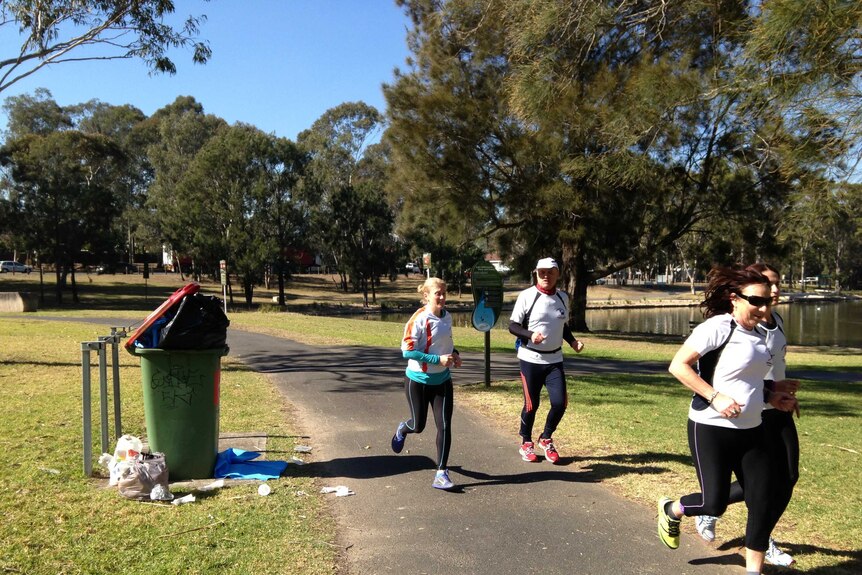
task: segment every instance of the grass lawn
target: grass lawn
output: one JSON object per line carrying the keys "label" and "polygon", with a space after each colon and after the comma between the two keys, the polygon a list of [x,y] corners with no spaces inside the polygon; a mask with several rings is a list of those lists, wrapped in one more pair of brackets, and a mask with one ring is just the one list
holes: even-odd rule
{"label": "grass lawn", "polygon": [[[106,471],[96,466],[102,477],[82,477],[80,343],[108,332],[87,324],[33,321],[30,314],[0,317],[0,390],[4,404],[4,415],[0,421],[0,452],[5,460],[0,469],[0,541],[0,572],[40,575],[99,573],[136,574],[286,573],[323,574],[336,572],[335,526],[311,478],[296,475],[269,482],[273,490],[269,497],[257,496],[257,482],[231,485],[194,503],[177,507],[136,502],[120,498],[115,488],[107,488]],[[270,435],[267,445],[271,458],[291,459],[294,437],[289,408],[265,378],[226,357],[222,374],[221,431],[264,431]],[[139,360],[121,352],[122,407],[124,432],[144,436]],[[99,454],[97,374],[94,369],[94,454]]]}
{"label": "grass lawn", "polygon": [[[78,323],[37,321],[41,318],[68,316],[127,318],[136,322],[182,284],[175,275],[148,284],[148,302],[142,302],[141,278],[93,276],[81,304],[29,314],[0,314],[0,385],[7,408],[0,425],[0,453],[10,456],[0,470],[0,509],[6,518],[1,527],[0,573],[139,573],[214,572],[333,573],[336,569],[335,527],[310,479],[298,474],[274,482],[271,497],[257,497],[255,484],[229,487],[190,506],[166,507],[125,501],[101,479],[83,479],[80,456],[80,343],[108,330]],[[677,496],[697,488],[684,433],[689,393],[669,375],[644,376],[622,371],[617,374],[570,379],[570,408],[555,438],[564,457],[574,456],[574,468],[588,469],[607,486],[651,509],[658,495]],[[862,496],[857,482],[862,473],[862,396],[859,384],[804,380],[800,398],[804,412],[798,423],[802,453],[801,478],[792,501],[775,534],[778,541],[799,559],[799,572],[848,574],[862,571],[862,527],[858,519]],[[294,442],[289,409],[266,380],[226,358],[222,378],[221,431],[267,431],[272,437],[267,448],[289,454]],[[311,343],[398,346],[402,325],[296,314],[234,311],[230,315],[233,328],[260,331]],[[679,338],[616,337],[587,334],[584,357],[668,362],[679,344]],[[489,390],[481,386],[458,387],[458,405],[478,409],[514,437],[522,399],[518,382],[496,382]],[[862,373],[861,351],[793,348],[787,357],[789,366],[809,370]],[[127,432],[144,434],[138,359],[122,353],[123,421]],[[719,546],[740,546],[745,508],[736,505],[719,524]],[[338,301],[339,293],[323,283],[302,282],[288,301],[311,305],[317,300]],[[392,287],[386,301],[415,306],[416,276]],[[481,351],[485,337],[472,329],[456,327],[454,337],[459,350]],[[0,291],[30,289],[39,278],[0,278]],[[491,342],[493,353],[512,353],[512,337],[495,329]],[[685,523],[688,537],[697,537],[690,521]]]}

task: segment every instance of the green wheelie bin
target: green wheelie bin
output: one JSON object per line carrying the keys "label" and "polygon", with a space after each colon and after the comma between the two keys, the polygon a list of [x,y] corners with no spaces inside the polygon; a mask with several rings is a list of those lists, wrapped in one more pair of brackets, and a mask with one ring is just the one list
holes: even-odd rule
{"label": "green wheelie bin", "polygon": [[144,407],[147,437],[151,452],[163,452],[165,456],[171,481],[212,477],[218,449],[220,384],[220,358],[228,353],[227,348],[196,350],[168,350],[153,348],[132,348],[128,350],[141,358]]}

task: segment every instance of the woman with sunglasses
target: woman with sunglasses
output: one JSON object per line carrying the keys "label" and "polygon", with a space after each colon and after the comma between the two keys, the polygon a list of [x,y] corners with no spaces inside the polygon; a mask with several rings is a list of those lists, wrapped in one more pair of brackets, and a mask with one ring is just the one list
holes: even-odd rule
{"label": "woman with sunglasses", "polygon": [[673,550],[679,547],[680,520],[683,516],[722,515],[728,504],[732,473],[742,483],[748,514],[745,538],[747,574],[760,574],[770,534],[777,520],[770,494],[771,469],[761,425],[761,413],[767,396],[771,404],[785,411],[797,409],[796,398],[786,393],[766,390],[763,382],[773,362],[764,334],[756,328],[766,317],[772,303],[769,280],[757,271],[717,267],[711,270],[702,307],[706,320],[695,328],[673,358],[669,370],[679,381],[694,392],[688,419],[688,439],[701,492],[685,495],[676,501],[664,497],[658,501],[658,534],[663,543]]}
{"label": "woman with sunglasses", "polygon": [[[781,516],[789,503],[794,488],[799,476],[799,440],[792,413],[781,411],[767,404],[762,414],[762,423],[767,445],[774,462],[772,490],[777,520]],[[766,377],[766,383],[772,390],[787,392],[794,396],[799,388],[799,381],[786,379],[786,350],[787,344],[782,317],[770,306],[764,319],[757,328],[765,333],[767,347],[772,355],[772,366]],[[764,263],[756,263],[745,268],[760,273],[769,279],[771,288],[772,306],[778,305],[780,295],[780,279],[778,270]],[[794,563],[793,557],[776,546],[771,536],[765,556],[766,561],[774,565],[789,566]],[[696,529],[707,542],[715,540],[715,528],[718,517],[703,515],[695,518]],[[744,500],[743,488],[736,480],[731,484],[729,503],[734,504]]]}

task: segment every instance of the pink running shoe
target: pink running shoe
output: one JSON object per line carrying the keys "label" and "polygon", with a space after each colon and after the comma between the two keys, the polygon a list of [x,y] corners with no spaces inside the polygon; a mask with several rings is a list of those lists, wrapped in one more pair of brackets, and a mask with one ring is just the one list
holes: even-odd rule
{"label": "pink running shoe", "polygon": [[523,460],[529,462],[534,462],[538,461],[538,458],[534,451],[534,446],[533,442],[524,442],[520,447],[519,452],[521,455]]}
{"label": "pink running shoe", "polygon": [[557,464],[560,458],[551,438],[540,438],[539,443],[539,447],[544,451],[544,457],[553,464]]}

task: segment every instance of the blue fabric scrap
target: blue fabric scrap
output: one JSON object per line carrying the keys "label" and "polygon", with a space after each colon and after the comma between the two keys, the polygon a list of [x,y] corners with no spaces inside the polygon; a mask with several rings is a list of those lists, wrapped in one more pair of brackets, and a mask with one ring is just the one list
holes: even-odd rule
{"label": "blue fabric scrap", "polygon": [[252,461],[261,455],[261,453],[234,448],[230,448],[217,455],[214,471],[214,478],[250,479],[263,480],[279,478],[288,465],[286,461]]}

